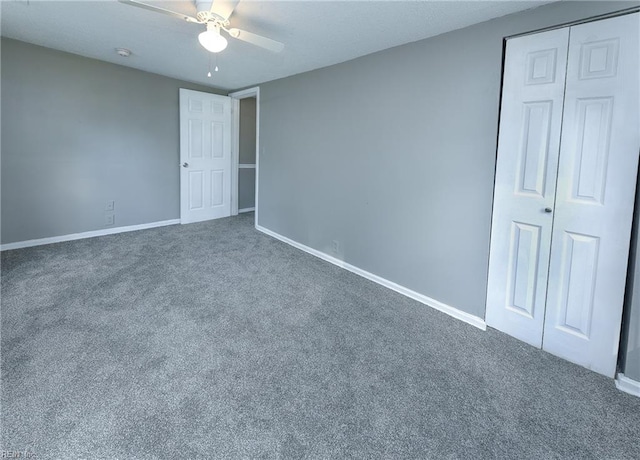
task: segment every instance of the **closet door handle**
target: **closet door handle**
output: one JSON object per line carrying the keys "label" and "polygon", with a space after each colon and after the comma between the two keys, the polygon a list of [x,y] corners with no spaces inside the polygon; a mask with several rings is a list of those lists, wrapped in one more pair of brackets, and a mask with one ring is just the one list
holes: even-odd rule
{"label": "closet door handle", "polygon": [[550,213],[552,212],[552,208],[548,207],[547,206],[544,210],[545,213]]}

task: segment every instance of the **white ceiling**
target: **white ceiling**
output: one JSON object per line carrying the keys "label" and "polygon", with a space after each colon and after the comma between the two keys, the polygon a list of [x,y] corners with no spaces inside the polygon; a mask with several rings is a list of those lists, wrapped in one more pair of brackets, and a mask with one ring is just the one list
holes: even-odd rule
{"label": "white ceiling", "polygon": [[[286,50],[276,54],[230,38],[227,49],[216,55],[207,52],[198,43],[197,36],[205,26],[185,22],[173,17],[119,3],[115,0],[88,1],[26,0],[1,0],[1,34],[6,37],[168,76],[229,90],[241,88],[342,62],[381,50],[422,39],[550,2],[541,0],[527,1],[426,1],[265,1],[245,0],[240,2],[231,18],[231,26],[247,30],[283,42]],[[194,16],[196,11],[194,2],[189,0],[147,2]],[[220,70],[207,77],[210,55],[214,64],[216,59]],[[122,58],[114,52],[119,47],[130,49],[133,54],[128,58]]]}

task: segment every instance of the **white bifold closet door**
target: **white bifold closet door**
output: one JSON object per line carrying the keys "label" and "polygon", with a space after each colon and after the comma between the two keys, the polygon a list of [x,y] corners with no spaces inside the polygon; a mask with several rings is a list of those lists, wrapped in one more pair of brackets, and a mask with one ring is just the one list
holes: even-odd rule
{"label": "white bifold closet door", "polygon": [[486,321],[489,325],[554,354],[608,376],[615,373],[625,286],[640,144],[638,34],[638,13],[507,40],[490,255]]}

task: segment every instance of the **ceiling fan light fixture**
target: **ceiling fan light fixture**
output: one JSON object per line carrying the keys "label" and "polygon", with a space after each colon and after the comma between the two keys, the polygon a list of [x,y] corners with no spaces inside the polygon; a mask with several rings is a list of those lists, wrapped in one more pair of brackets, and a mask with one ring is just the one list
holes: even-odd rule
{"label": "ceiling fan light fixture", "polygon": [[207,31],[200,33],[198,37],[200,43],[204,48],[213,53],[217,53],[222,51],[226,48],[228,43],[226,39],[220,34],[220,26],[212,23],[208,23],[207,26]]}

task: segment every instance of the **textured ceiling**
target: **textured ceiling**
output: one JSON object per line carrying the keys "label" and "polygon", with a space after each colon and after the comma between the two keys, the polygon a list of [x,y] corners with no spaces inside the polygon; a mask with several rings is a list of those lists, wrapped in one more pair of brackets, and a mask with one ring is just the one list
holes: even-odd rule
{"label": "textured ceiling", "polygon": [[[497,17],[538,6],[549,1],[272,1],[241,1],[231,17],[231,26],[257,33],[285,43],[285,51],[275,54],[231,38],[227,49],[217,55],[210,54],[199,45],[197,36],[205,27],[150,11],[122,4],[115,1],[1,0],[1,32],[2,36],[168,76],[225,89],[237,89],[345,61],[381,50],[433,36]],[[196,11],[194,1],[149,1],[149,3],[191,15]],[[123,58],[114,53],[117,47],[129,48],[133,53],[129,58]],[[210,56],[214,66],[216,58],[220,70],[207,77]]]}

